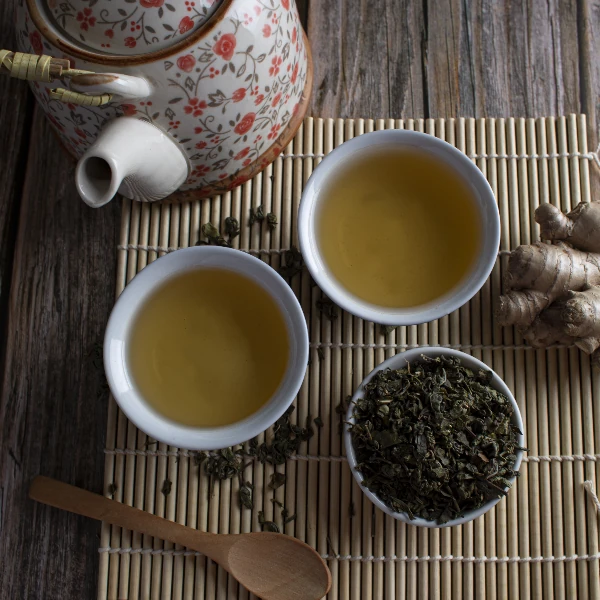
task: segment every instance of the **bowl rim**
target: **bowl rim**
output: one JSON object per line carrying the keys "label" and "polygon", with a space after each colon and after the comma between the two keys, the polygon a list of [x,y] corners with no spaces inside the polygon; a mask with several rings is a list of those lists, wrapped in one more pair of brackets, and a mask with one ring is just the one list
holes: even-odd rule
{"label": "bowl rim", "polygon": [[[298,300],[286,281],[267,263],[242,251],[218,246],[198,246],[178,250],[157,259],[141,270],[125,288],[112,309],[105,332],[103,354],[105,373],[113,397],[128,419],[152,438],[167,444],[192,450],[214,450],[242,443],[265,431],[289,408],[297,394],[305,377],[309,353],[309,339],[305,316]],[[135,384],[127,367],[127,341],[139,310],[153,293],[169,280],[182,273],[204,268],[215,268],[233,271],[254,281],[276,302],[285,321],[289,339],[290,355],[284,376],[276,392],[258,411],[239,421],[221,427],[191,427],[172,420],[156,410],[145,400]]]}
{"label": "bowl rim", "polygon": [[[386,325],[415,325],[439,319],[464,305],[483,287],[496,263],[500,241],[500,216],[494,193],[487,179],[471,159],[451,144],[432,135],[412,130],[389,129],[367,133],[346,141],[325,156],[312,173],[303,190],[298,215],[298,230],[300,250],[309,271],[316,283],[333,302],[352,314],[367,320]],[[476,261],[468,273],[457,285],[442,296],[424,305],[399,309],[375,305],[359,298],[344,288],[329,271],[319,249],[316,232],[316,214],[322,191],[330,182],[336,171],[344,168],[347,162],[356,160],[359,153],[374,152],[379,147],[410,149],[429,154],[453,170],[472,191],[481,220],[481,247]]]}
{"label": "bowl rim", "polygon": [[[451,527],[467,523],[481,516],[493,508],[502,498],[493,499],[487,502],[477,509],[469,511],[459,518],[451,520],[441,525],[436,522],[419,517],[411,519],[407,513],[393,511],[375,494],[362,485],[363,476],[356,468],[356,460],[349,424],[356,420],[352,417],[354,400],[364,397],[364,388],[377,372],[390,368],[397,369],[404,367],[409,362],[418,361],[422,354],[432,357],[443,356],[452,356],[460,358],[463,365],[471,369],[482,368],[493,373],[492,387],[506,396],[514,407],[513,420],[519,429],[520,435],[518,440],[520,447],[524,448],[524,427],[522,417],[517,402],[506,384],[493,369],[475,357],[455,349],[436,346],[423,346],[401,352],[387,359],[371,371],[363,380],[356,390],[346,412],[346,423],[344,427],[344,445],[348,462],[353,476],[362,491],[371,501],[377,507],[393,518],[411,525],[430,528],[438,528]],[[518,473],[522,462],[524,451],[518,449],[513,470]],[[516,476],[509,480],[514,484]]]}

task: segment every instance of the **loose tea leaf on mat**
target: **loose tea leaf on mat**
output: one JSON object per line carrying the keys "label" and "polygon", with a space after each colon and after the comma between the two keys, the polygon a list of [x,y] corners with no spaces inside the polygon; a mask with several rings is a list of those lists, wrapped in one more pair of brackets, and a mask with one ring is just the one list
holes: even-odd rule
{"label": "loose tea leaf on mat", "polygon": [[240,474],[246,465],[243,460],[244,456],[244,452],[241,446],[237,447],[229,447],[207,454],[203,459],[205,473],[209,476],[221,480],[226,480]]}
{"label": "loose tea leaf on mat", "polygon": [[107,489],[107,493],[112,497],[114,497],[115,494],[118,489],[117,485],[113,482],[114,483],[109,484]]}
{"label": "loose tea leaf on mat", "polygon": [[225,219],[225,232],[229,237],[229,243],[231,243],[233,239],[240,235],[240,229],[238,220],[230,216]]}
{"label": "loose tea leaf on mat", "polygon": [[170,494],[172,487],[172,483],[169,479],[165,479],[162,486],[161,491],[163,495],[167,496]]}
{"label": "loose tea leaf on mat", "polygon": [[273,438],[268,442],[263,442],[260,446],[255,438],[249,442],[247,454],[256,458],[263,464],[268,463],[275,465],[284,464],[289,457],[296,453],[299,448],[301,443],[311,438],[314,433],[310,420],[304,428],[291,423],[290,416],[296,408],[292,406],[275,422]]}
{"label": "loose tea leaf on mat", "polygon": [[242,506],[247,508],[252,509],[254,505],[253,498],[253,490],[254,486],[249,482],[244,482],[240,487],[239,492],[240,502]]}
{"label": "loose tea leaf on mat", "polygon": [[303,270],[304,263],[302,255],[296,247],[293,246],[283,254],[283,265],[280,267],[279,272],[284,278],[290,279]]}
{"label": "loose tea leaf on mat", "polygon": [[231,247],[231,244],[221,236],[219,230],[211,223],[209,222],[202,225],[201,230],[202,237],[207,238],[208,241],[200,240],[195,245],[214,245],[227,247]]}
{"label": "loose tea leaf on mat", "polygon": [[276,227],[278,225],[278,221],[277,216],[273,213],[269,212],[266,216],[268,226],[271,231],[273,231]]}
{"label": "loose tea leaf on mat", "polygon": [[400,369],[379,371],[365,387],[365,396],[356,402],[353,412],[355,422],[350,429],[357,462],[357,469],[364,477],[362,484],[374,493],[388,506],[397,512],[406,512],[411,518],[420,517],[442,524],[507,493],[511,485],[510,479],[518,474],[514,469],[520,431],[513,422],[513,408],[508,398],[490,386],[492,372],[481,370],[477,374],[462,365],[456,357],[422,357],[421,361]]}
{"label": "loose tea leaf on mat", "polygon": [[284,484],[286,480],[286,475],[278,472],[274,472],[271,476],[269,484],[269,488],[274,490],[278,488]]}
{"label": "loose tea leaf on mat", "polygon": [[389,325],[379,325],[379,328],[380,332],[383,336],[387,336],[388,335],[397,329],[398,329],[399,326]]}
{"label": "loose tea leaf on mat", "polygon": [[337,319],[338,315],[338,308],[327,296],[321,296],[323,297],[316,301],[316,306],[319,311],[330,320]]}
{"label": "loose tea leaf on mat", "polygon": [[264,513],[263,511],[258,511],[258,520],[261,527],[263,531],[267,531],[271,532],[280,533],[280,529],[273,521],[269,521],[265,520]]}
{"label": "loose tea leaf on mat", "polygon": [[250,210],[249,225],[251,227],[255,224],[253,223],[259,222],[259,223],[263,221],[265,217],[262,205],[260,205],[254,210],[251,206]]}

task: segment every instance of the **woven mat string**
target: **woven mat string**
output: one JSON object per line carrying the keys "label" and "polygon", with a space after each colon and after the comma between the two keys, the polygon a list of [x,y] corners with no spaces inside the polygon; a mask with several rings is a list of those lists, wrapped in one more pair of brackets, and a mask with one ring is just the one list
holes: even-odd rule
{"label": "woven mat string", "polygon": [[[47,82],[51,82],[55,79],[72,77],[77,75],[94,74],[90,71],[70,68],[70,63],[68,59],[59,59],[46,55],[37,55],[11,51],[4,49],[0,49],[0,72],[21,80]],[[67,103],[89,106],[99,106],[109,103],[112,98],[111,94],[85,94],[61,88],[51,89],[50,96],[54,99]]]}

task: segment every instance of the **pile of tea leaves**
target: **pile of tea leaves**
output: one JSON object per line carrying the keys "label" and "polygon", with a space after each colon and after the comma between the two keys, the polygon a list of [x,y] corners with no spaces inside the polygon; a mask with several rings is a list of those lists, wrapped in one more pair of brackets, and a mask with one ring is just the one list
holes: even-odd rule
{"label": "pile of tea leaves", "polygon": [[[210,490],[218,479],[223,481],[238,477],[239,481],[239,496],[240,506],[249,509],[254,509],[253,484],[244,479],[244,472],[255,460],[263,464],[269,464],[276,468],[283,464],[299,450],[302,443],[308,441],[314,434],[311,415],[308,415],[305,427],[292,423],[291,416],[296,407],[290,406],[274,424],[272,436],[261,443],[255,438],[244,444],[211,452],[198,452],[194,454],[194,462],[198,466],[202,465],[211,482]],[[272,474],[268,486],[273,492],[286,483],[286,475],[276,470]],[[266,531],[279,531],[279,527],[273,522],[264,520],[264,514],[261,510],[258,514],[260,527]],[[295,514],[290,516],[286,507],[272,498],[275,505],[280,507],[282,526],[295,519]],[[319,421],[315,419],[317,426]]]}
{"label": "pile of tea leaves", "polygon": [[506,494],[511,485],[510,479],[519,474],[513,470],[519,446],[519,430],[513,421],[513,407],[508,398],[491,387],[492,371],[481,370],[476,373],[461,365],[460,359],[451,356],[431,358],[423,355],[420,361],[398,370],[389,369],[378,372],[365,387],[364,398],[356,400],[353,411],[355,422],[350,429],[358,470],[364,477],[362,485],[375,494],[392,510],[443,524]]}

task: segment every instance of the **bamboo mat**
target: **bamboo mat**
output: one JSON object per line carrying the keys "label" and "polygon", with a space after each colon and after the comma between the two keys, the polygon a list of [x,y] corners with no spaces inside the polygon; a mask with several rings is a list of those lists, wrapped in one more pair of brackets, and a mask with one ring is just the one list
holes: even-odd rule
{"label": "bamboo mat", "polygon": [[[439,321],[400,329],[384,337],[376,326],[340,311],[337,319],[329,321],[314,307],[321,294],[306,272],[291,281],[305,312],[311,337],[311,360],[293,418],[304,424],[309,414],[324,422],[296,457],[285,464],[286,482],[273,495],[298,517],[282,529],[314,546],[327,559],[333,578],[330,599],[519,598],[600,598],[598,516],[582,485],[587,478],[595,485],[600,475],[600,377],[591,371],[589,358],[574,348],[528,349],[514,330],[494,326],[491,305],[500,292],[505,255],[501,254],[490,278],[480,293],[464,307]],[[355,389],[373,367],[400,350],[421,345],[443,345],[471,353],[497,371],[515,394],[523,416],[528,453],[515,488],[490,513],[464,526],[441,530],[420,529],[394,520],[374,508],[357,486],[346,463],[335,406]],[[149,262],[169,251],[196,244],[202,223],[220,224],[230,214],[240,220],[241,234],[234,244],[279,268],[282,250],[297,244],[296,217],[303,185],[323,156],[349,138],[375,129],[398,128],[416,129],[443,138],[470,156],[487,177],[497,197],[502,224],[501,251],[506,251],[539,238],[532,214],[540,202],[550,201],[566,211],[581,201],[590,201],[590,163],[596,156],[588,152],[585,116],[534,119],[380,120],[307,120],[285,152],[261,174],[231,193],[209,200],[169,206],[124,202],[118,260],[118,293]],[[111,399],[109,408],[104,492],[120,501],[211,533],[260,531],[256,512],[262,508],[266,519],[280,521],[267,487],[273,468],[256,463],[244,473],[254,484],[255,510],[240,509],[237,479],[216,484],[211,495],[206,476],[187,451],[152,442],[126,419]],[[101,532],[99,599],[221,599],[253,597],[218,567],[200,555],[164,542],[104,524]],[[266,227],[246,227],[250,208],[260,205],[278,215],[279,225],[271,234]],[[166,497],[160,490],[165,479],[172,481],[172,490]]]}

